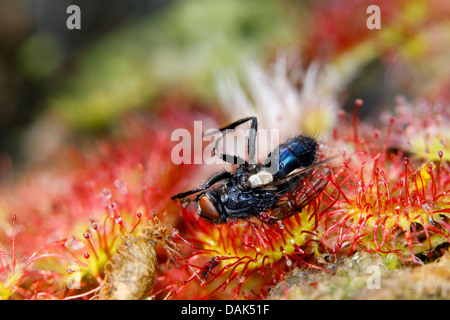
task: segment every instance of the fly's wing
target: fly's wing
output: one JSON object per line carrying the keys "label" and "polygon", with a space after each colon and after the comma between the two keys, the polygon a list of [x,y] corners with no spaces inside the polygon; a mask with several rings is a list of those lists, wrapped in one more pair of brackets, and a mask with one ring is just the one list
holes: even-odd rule
{"label": "fly's wing", "polygon": [[290,194],[279,194],[279,200],[272,209],[267,212],[269,220],[281,220],[289,217],[299,212],[322,192],[326,186],[329,180],[330,170],[324,166],[315,171],[312,175],[305,174],[300,176],[299,187]]}
{"label": "fly's wing", "polygon": [[[322,166],[330,161],[330,159],[328,159],[318,162],[317,162],[310,166],[303,168],[294,170],[284,178],[275,180],[269,183],[264,184],[260,185],[251,186],[251,188],[257,188],[269,190],[276,191],[279,186],[285,184],[290,181],[294,178],[298,176],[307,175],[315,168]],[[328,170],[328,174],[329,174],[329,170],[324,167],[320,168]],[[315,171],[318,172],[319,170]]]}

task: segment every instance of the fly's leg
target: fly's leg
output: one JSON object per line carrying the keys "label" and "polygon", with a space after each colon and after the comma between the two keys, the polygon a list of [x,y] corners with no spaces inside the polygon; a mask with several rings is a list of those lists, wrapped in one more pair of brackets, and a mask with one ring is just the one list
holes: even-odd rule
{"label": "fly's leg", "polygon": [[[227,155],[217,151],[218,147],[218,144],[223,138],[227,133],[226,130],[234,129],[238,126],[249,121],[251,121],[250,131],[248,139],[248,150],[249,160],[251,164],[255,164],[256,142],[256,138],[257,130],[258,126],[256,117],[247,117],[239,120],[230,124],[225,127],[217,130],[220,132],[224,132],[220,138],[215,142],[215,148],[214,148],[216,155],[220,157],[223,160],[228,163],[235,164],[244,164],[248,165],[247,161],[237,156],[233,156]],[[232,158],[232,160],[229,159]]]}
{"label": "fly's leg", "polygon": [[171,197],[171,199],[179,199],[184,198],[190,195],[198,192],[203,191],[209,188],[216,183],[223,180],[230,178],[232,174],[226,171],[225,171],[217,173],[213,176],[201,187],[197,189],[192,190],[177,194]]}

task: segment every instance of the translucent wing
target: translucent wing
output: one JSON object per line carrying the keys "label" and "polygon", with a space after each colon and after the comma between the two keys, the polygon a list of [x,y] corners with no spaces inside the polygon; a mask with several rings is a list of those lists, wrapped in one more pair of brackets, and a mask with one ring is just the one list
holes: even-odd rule
{"label": "translucent wing", "polygon": [[321,167],[312,174],[311,175],[305,174],[303,176],[299,176],[298,187],[290,194],[279,194],[279,200],[275,206],[267,212],[269,220],[281,220],[289,217],[299,212],[322,192],[327,185],[329,180],[330,170],[325,167]]}
{"label": "translucent wing", "polygon": [[[317,162],[310,166],[292,171],[291,173],[284,178],[275,180],[269,183],[264,184],[260,185],[250,186],[253,188],[261,188],[276,191],[279,186],[287,183],[288,182],[293,180],[293,178],[303,175],[308,175],[308,173],[312,171],[315,168],[322,166],[327,163],[331,160],[331,158],[329,159]],[[330,171],[327,168],[328,172]]]}

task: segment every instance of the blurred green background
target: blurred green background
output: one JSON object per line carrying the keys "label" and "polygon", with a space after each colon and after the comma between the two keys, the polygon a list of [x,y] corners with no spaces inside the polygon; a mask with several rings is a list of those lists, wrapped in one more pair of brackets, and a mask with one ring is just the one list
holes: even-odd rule
{"label": "blurred green background", "polygon": [[[140,109],[150,110],[159,104],[155,101],[176,100],[183,104],[211,105],[216,103],[213,88],[215,72],[227,68],[238,68],[251,59],[262,59],[275,50],[296,44],[294,12],[289,12],[295,5],[289,1],[231,0],[210,1],[206,0],[177,1],[173,0],[107,1],[1,0],[0,7],[0,153],[3,157],[12,157],[12,162],[44,159],[77,131],[95,135],[106,132],[125,111]],[[69,30],[65,24],[70,15],[65,11],[70,4],[79,5],[81,13],[81,30]]]}
{"label": "blurred green background", "polygon": [[[157,110],[169,105],[179,108],[218,110],[218,99],[214,87],[216,76],[229,69],[239,75],[250,60],[263,64],[273,62],[278,52],[297,52],[305,67],[313,61],[332,65],[338,70],[343,89],[340,103],[346,111],[351,111],[357,97],[366,101],[358,114],[373,120],[380,113],[379,108],[392,108],[395,104],[395,97],[400,94],[412,99],[420,97],[444,102],[449,100],[450,3],[437,0],[378,0],[381,10],[381,30],[369,30],[366,26],[368,0],[102,0],[65,1],[61,0],[0,0],[0,178],[18,164],[45,160],[69,142],[75,144],[88,137],[97,137],[107,134],[127,112],[138,111],[150,117]],[[79,5],[81,12],[81,30],[69,30],[65,24],[70,15],[66,11],[71,4]]]}

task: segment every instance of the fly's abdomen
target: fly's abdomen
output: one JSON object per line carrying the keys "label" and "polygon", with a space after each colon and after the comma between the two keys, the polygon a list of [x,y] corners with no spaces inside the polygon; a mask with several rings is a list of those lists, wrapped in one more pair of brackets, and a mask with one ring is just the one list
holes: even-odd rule
{"label": "fly's abdomen", "polygon": [[274,180],[281,179],[285,177],[294,170],[298,168],[303,168],[309,166],[314,163],[318,146],[317,142],[312,138],[304,136],[298,136],[291,139],[280,145],[270,153],[266,161],[265,166],[268,167],[272,174]]}

